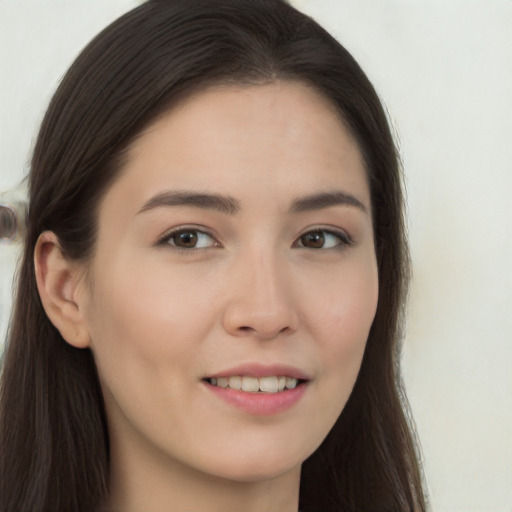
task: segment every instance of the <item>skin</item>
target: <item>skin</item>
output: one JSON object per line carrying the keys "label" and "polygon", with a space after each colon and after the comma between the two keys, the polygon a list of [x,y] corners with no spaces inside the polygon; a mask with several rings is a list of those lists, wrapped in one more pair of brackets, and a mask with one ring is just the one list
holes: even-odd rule
{"label": "skin", "polygon": [[[297,510],[301,463],[320,445],[345,405],[357,377],[379,294],[369,191],[360,150],[327,101],[312,89],[297,83],[284,82],[259,86],[214,88],[193,97],[156,122],[134,142],[122,173],[106,194],[100,207],[97,247],[86,269],[63,258],[52,233],[43,233],[35,255],[40,291],[46,310],[68,343],[93,349],[106,402],[111,441],[111,493],[105,510],[160,512],[235,511],[292,512]],[[266,416],[250,414],[219,399],[201,379],[247,362],[288,364],[302,370],[310,379],[302,398],[286,411]],[[146,206],[156,195],[175,190],[226,196],[238,202],[236,213],[196,205]],[[304,196],[340,191],[354,199],[353,204],[315,205],[301,212],[289,207]],[[198,236],[199,246],[183,250],[169,232],[181,227]],[[315,231],[315,241],[303,235]]]}

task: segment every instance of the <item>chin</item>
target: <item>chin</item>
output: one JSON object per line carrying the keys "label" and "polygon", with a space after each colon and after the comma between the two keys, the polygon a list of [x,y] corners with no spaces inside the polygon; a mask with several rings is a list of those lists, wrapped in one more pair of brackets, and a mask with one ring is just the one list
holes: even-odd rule
{"label": "chin", "polygon": [[243,483],[254,483],[270,481],[289,475],[300,473],[301,464],[297,464],[296,466],[288,467],[282,466],[278,468],[274,467],[257,467],[245,468],[238,470],[227,469],[218,476],[226,480]]}
{"label": "chin", "polygon": [[270,448],[267,450],[262,450],[256,455],[249,453],[235,453],[235,458],[230,460],[221,460],[218,456],[215,465],[211,472],[219,477],[227,480],[245,483],[251,483],[267,481],[279,478],[289,474],[295,474],[300,473],[300,469],[303,461],[308,457],[306,456],[298,458],[297,453],[291,454],[286,454]]}

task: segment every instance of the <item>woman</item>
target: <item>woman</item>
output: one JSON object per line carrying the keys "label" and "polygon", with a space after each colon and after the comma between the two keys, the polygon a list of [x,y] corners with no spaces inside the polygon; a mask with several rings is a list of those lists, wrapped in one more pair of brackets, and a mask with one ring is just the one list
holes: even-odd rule
{"label": "woman", "polygon": [[425,511],[420,473],[399,376],[399,320],[408,277],[399,166],[385,115],[371,84],[352,57],[325,30],[281,0],[151,0],[116,21],[89,44],[69,70],[48,109],[34,150],[30,179],[30,210],[15,309],[2,370],[1,407],[1,510],[244,511]]}

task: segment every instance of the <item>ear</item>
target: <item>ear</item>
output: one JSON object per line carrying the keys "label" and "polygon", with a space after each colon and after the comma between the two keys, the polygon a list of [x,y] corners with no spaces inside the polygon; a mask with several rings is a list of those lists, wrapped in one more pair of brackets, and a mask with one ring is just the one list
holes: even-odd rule
{"label": "ear", "polygon": [[50,320],[68,343],[77,348],[86,348],[90,346],[90,337],[82,310],[78,299],[81,273],[77,264],[65,258],[62,252],[57,236],[52,232],[45,231],[40,235],[35,247],[34,258],[35,269],[38,291],[45,311]]}

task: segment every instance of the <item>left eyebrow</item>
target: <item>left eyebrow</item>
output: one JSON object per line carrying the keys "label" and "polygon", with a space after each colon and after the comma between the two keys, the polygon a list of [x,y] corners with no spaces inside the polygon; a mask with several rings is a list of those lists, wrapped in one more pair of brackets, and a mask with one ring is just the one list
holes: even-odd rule
{"label": "left eyebrow", "polygon": [[293,201],[289,212],[297,213],[314,210],[322,209],[334,206],[350,206],[355,207],[368,215],[368,209],[360,200],[353,195],[342,191],[333,191],[331,192],[325,192],[311,195],[300,198]]}

